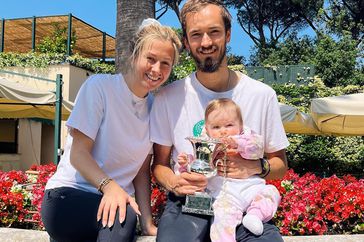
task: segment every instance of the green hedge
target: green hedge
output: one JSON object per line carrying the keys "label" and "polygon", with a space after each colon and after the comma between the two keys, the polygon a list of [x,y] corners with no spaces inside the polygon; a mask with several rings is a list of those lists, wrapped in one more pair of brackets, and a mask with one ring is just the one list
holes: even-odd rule
{"label": "green hedge", "polygon": [[0,68],[15,66],[22,67],[35,67],[44,68],[50,65],[62,64],[63,63],[68,63],[75,66],[86,69],[95,73],[115,73],[115,67],[113,62],[106,62],[104,63],[98,60],[90,59],[82,57],[77,54],[70,56],[64,54],[52,53],[40,53],[34,52],[24,53],[20,53],[2,52],[0,55]]}

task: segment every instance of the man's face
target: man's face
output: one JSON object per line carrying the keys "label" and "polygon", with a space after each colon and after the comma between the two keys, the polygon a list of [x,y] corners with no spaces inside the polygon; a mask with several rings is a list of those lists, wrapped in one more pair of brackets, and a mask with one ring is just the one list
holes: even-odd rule
{"label": "man's face", "polygon": [[206,72],[215,72],[220,66],[226,55],[226,45],[230,40],[230,31],[225,32],[225,27],[221,15],[221,11],[219,7],[215,5],[208,5],[195,13],[188,14],[186,18],[186,32],[185,45],[190,52],[196,63],[199,71]]}

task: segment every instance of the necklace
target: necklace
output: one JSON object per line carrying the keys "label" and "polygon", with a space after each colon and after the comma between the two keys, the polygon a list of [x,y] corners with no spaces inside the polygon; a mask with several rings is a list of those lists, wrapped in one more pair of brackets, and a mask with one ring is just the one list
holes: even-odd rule
{"label": "necklace", "polygon": [[230,80],[231,82],[230,77],[230,70],[228,70],[228,78],[226,87],[226,91],[228,91],[230,87]]}

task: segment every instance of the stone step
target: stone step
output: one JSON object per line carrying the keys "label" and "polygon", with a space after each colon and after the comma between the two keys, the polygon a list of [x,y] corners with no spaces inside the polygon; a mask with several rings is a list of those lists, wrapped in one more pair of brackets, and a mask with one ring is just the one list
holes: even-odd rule
{"label": "stone step", "polygon": [[[0,227],[0,241],[3,242],[49,242],[49,238],[48,234],[44,231],[28,230],[22,229],[8,228],[4,228]],[[314,236],[284,236],[283,238],[285,242],[346,242],[364,242],[364,234],[357,234],[355,235],[336,235]],[[137,242],[155,242],[155,236],[140,236],[137,238]]]}

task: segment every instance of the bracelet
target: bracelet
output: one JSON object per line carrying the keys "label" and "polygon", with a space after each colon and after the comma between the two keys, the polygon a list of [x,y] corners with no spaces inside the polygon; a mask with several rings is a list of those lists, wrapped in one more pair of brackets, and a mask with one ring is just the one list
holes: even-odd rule
{"label": "bracelet", "polygon": [[263,158],[260,159],[261,163],[262,171],[260,174],[257,175],[260,176],[261,178],[265,178],[270,172],[270,165],[269,161]]}
{"label": "bracelet", "polygon": [[105,186],[110,183],[113,179],[108,177],[106,177],[102,179],[99,184],[97,190],[101,193],[103,194],[103,191],[102,191]]}

